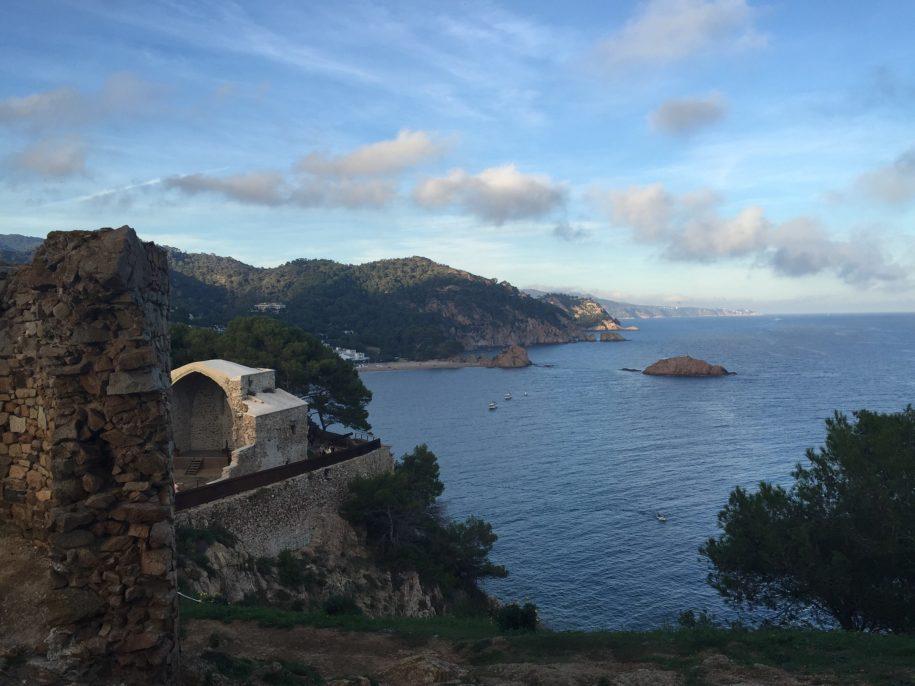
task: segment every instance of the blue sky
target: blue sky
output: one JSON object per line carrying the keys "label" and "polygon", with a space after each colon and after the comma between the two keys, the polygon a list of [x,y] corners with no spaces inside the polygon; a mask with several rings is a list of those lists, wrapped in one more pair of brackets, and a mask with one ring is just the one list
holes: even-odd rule
{"label": "blue sky", "polygon": [[915,310],[915,46],[915,3],[659,0],[628,3],[453,3],[7,2],[0,31],[0,233],[44,234],[49,230],[132,224],[144,238],[186,249],[227,255],[269,266],[297,257],[324,257],[350,262],[418,254],[521,286],[576,289],[637,302],[734,305],[773,312]]}

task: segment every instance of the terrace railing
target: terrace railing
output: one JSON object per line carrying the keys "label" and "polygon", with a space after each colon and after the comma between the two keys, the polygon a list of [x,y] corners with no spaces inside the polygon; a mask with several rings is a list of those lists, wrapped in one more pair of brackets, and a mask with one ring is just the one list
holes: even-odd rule
{"label": "terrace railing", "polygon": [[359,444],[318,457],[302,460],[240,476],[217,481],[184,491],[179,491],[175,497],[175,510],[179,511],[194,507],[232,495],[259,488],[288,479],[292,477],[326,468],[369,453],[381,447],[380,438],[375,440]]}

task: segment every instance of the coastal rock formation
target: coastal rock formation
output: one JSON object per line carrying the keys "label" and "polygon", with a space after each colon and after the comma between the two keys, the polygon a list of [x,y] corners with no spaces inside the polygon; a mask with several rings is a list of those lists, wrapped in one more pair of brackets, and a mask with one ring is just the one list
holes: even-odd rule
{"label": "coastal rock formation", "polygon": [[319,611],[330,600],[342,598],[352,601],[366,615],[372,617],[392,616],[423,617],[435,616],[444,612],[445,604],[439,589],[424,587],[416,571],[392,572],[381,567],[373,558],[365,543],[348,522],[334,512],[324,511],[310,531],[313,537],[305,548],[285,550],[280,556],[264,556],[253,551],[240,539],[222,533],[221,540],[208,543],[206,530],[196,535],[193,530],[179,529],[179,580],[187,592],[199,597],[221,598],[231,603],[252,602],[287,608],[299,607]]}
{"label": "coastal rock formation", "polygon": [[563,311],[566,315],[572,319],[578,327],[595,331],[611,331],[623,328],[620,322],[609,314],[597,301],[591,298],[560,293],[549,293],[542,296],[542,300],[551,304]]}
{"label": "coastal rock formation", "polygon": [[713,365],[705,361],[684,355],[681,356],[663,359],[656,362],[644,369],[642,373],[647,375],[692,377],[715,376],[724,376],[733,374],[720,365]]}
{"label": "coastal rock formation", "polygon": [[517,345],[511,345],[494,358],[481,358],[481,366],[506,369],[527,367],[532,365],[526,350],[524,347]]}
{"label": "coastal rock formation", "polygon": [[613,332],[604,332],[599,334],[599,342],[618,342],[625,341],[628,340],[621,335],[617,333]]}

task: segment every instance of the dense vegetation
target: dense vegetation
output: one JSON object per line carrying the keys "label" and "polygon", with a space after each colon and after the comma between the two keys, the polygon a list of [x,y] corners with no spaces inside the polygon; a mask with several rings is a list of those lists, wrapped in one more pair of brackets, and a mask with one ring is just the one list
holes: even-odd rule
{"label": "dense vegetation", "polygon": [[915,411],[911,406],[902,412],[889,414],[861,411],[854,413],[854,423],[840,413],[828,420],[825,447],[806,451],[807,465],[798,464],[793,473],[795,484],[789,489],[763,482],[754,494],[736,487],[718,518],[723,534],[708,541],[700,550],[713,566],[708,581],[731,603],[771,609],[786,620],[800,617],[825,618],[848,630],[911,632],[915,629]]}
{"label": "dense vegetation", "polygon": [[360,265],[347,265],[327,260],[295,260],[275,268],[256,268],[233,259],[203,254],[189,254],[173,250],[170,254],[173,312],[173,320],[207,325],[224,324],[235,317],[250,313],[257,302],[278,302],[286,306],[276,316],[313,334],[324,336],[331,343],[364,350],[374,357],[385,359],[397,356],[420,360],[453,355],[499,330],[504,336],[533,324],[574,335],[574,325],[560,309],[524,294],[509,284],[496,282],[419,257],[379,261]]}
{"label": "dense vegetation", "polygon": [[355,526],[365,531],[368,544],[382,564],[394,570],[416,570],[425,581],[437,585],[446,595],[463,593],[465,598],[479,598],[478,582],[484,578],[508,576],[505,568],[492,563],[488,556],[497,537],[488,523],[473,516],[462,522],[447,520],[435,502],[444,489],[435,455],[423,444],[403,457],[392,472],[357,479],[350,483],[350,496],[341,508],[341,514]]}
{"label": "dense vegetation", "polygon": [[312,415],[324,429],[335,423],[361,430],[369,430],[367,406],[372,393],[364,386],[352,364],[342,359],[315,337],[298,328],[268,317],[245,317],[232,320],[223,334],[210,329],[177,324],[171,327],[172,364],[174,368],[193,361],[222,358],[245,365],[275,369],[277,387],[307,398]]}

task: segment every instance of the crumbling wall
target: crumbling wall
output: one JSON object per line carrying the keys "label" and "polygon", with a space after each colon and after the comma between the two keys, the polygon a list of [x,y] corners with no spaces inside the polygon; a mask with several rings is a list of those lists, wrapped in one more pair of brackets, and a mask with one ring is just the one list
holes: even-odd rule
{"label": "crumbling wall", "polygon": [[[25,567],[35,574],[16,579],[17,587],[0,589],[0,650],[21,652],[38,682],[174,684],[177,659],[177,611],[173,515],[172,446],[169,413],[168,273],[163,250],[141,242],[128,226],[116,230],[52,232],[30,265],[0,274],[0,551],[18,560],[35,556]],[[18,617],[13,601],[26,595],[36,610],[31,616]]]}

